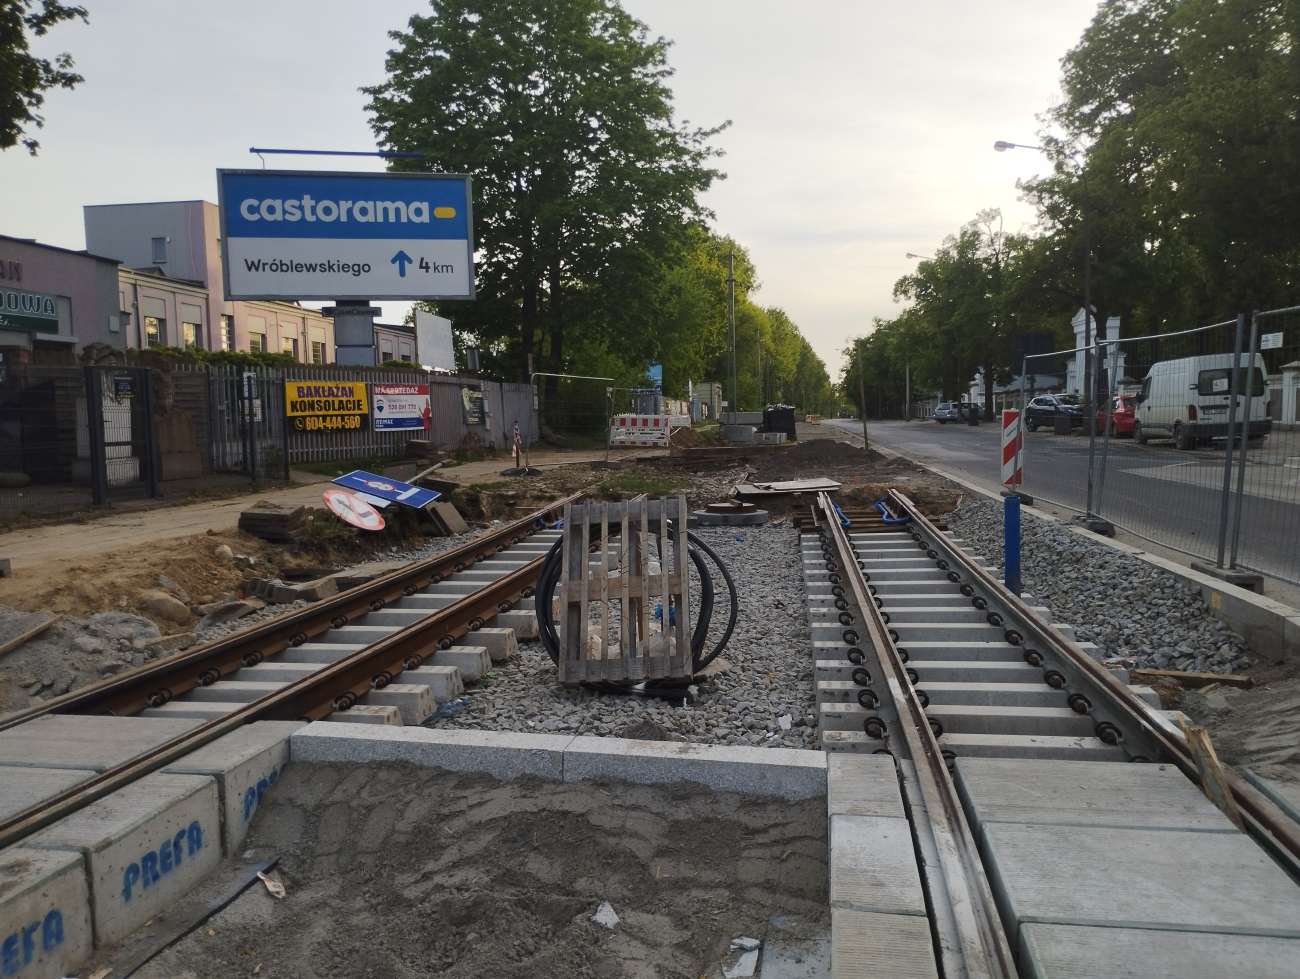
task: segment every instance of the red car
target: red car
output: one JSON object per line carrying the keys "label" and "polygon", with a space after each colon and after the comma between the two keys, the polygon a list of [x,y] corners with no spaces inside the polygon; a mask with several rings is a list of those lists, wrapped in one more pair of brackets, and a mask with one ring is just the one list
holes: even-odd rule
{"label": "red car", "polygon": [[[1111,408],[1111,426],[1110,433],[1112,437],[1131,437],[1133,432],[1137,395],[1124,395],[1115,397]],[[1106,408],[1101,408],[1096,412],[1095,428],[1096,434],[1104,434],[1106,425]]]}

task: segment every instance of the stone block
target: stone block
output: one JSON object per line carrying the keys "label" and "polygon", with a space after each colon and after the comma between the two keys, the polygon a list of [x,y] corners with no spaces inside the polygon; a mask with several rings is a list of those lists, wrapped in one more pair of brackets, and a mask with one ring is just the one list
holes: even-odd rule
{"label": "stone block", "polygon": [[383,688],[372,690],[363,696],[360,702],[364,704],[393,706],[397,708],[405,725],[418,726],[437,709],[430,689],[427,685],[416,683],[391,683]]}
{"label": "stone block", "polygon": [[94,950],[89,894],[81,853],[65,850],[46,850],[17,847],[0,852],[0,975],[25,979],[57,979],[75,972]]}
{"label": "stone block", "polygon": [[884,914],[832,908],[832,976],[836,979],[879,979],[886,976],[890,979],[939,979],[928,920],[916,915]]}
{"label": "stone block", "polygon": [[826,794],[826,760],[824,754],[807,750],[703,745],[690,743],[642,741],[616,738],[574,737],[564,752],[564,781],[606,778],[644,784],[690,781],[704,784],[715,790],[796,799],[812,798]]}
{"label": "stone block", "polygon": [[887,755],[832,753],[826,759],[827,777],[828,813],[832,816],[840,814],[906,818],[893,757]]}
{"label": "stone block", "polygon": [[166,767],[163,771],[175,774],[209,775],[217,781],[222,817],[222,843],[227,858],[235,853],[266,790],[277,782],[289,756],[288,737],[306,724],[299,721],[284,722],[258,721],[222,737]]}
{"label": "stone block", "polygon": [[830,903],[832,908],[883,913],[925,916],[926,912],[909,824],[906,819],[858,815],[831,815],[830,820]]}
{"label": "stone block", "polygon": [[464,687],[459,669],[453,666],[433,665],[403,671],[400,675],[401,682],[424,684],[429,687],[433,700],[437,703],[445,703],[455,699],[464,693]]}
{"label": "stone block", "polygon": [[48,714],[0,732],[0,765],[43,768],[88,769],[102,771],[136,757],[194,728],[201,722],[193,719],[183,719],[60,714]]}
{"label": "stone block", "polygon": [[724,425],[724,434],[727,440],[734,444],[751,444],[755,442],[756,428],[751,425],[738,425]]}
{"label": "stone block", "polygon": [[152,917],[174,904],[221,863],[219,795],[214,779],[202,776],[155,773],[90,805],[28,838],[20,848],[78,851],[86,861],[96,948],[119,943]]}
{"label": "stone block", "polygon": [[531,609],[513,609],[509,611],[499,613],[487,621],[490,627],[505,629],[513,631],[517,639],[533,639],[539,636],[538,626],[535,611]]}
{"label": "stone block", "polygon": [[87,769],[48,769],[12,766],[0,766],[0,821],[7,819],[31,807],[60,794],[73,786],[94,776],[97,772]]}
{"label": "stone block", "polygon": [[325,720],[335,722],[358,724],[375,724],[402,727],[403,723],[400,712],[396,707],[388,705],[362,704],[356,704],[345,711],[333,711]]}
{"label": "stone block", "polygon": [[316,724],[296,732],[290,739],[291,761],[319,763],[403,761],[426,767],[455,771],[485,773],[503,781],[527,774],[562,782],[564,774],[564,748],[573,740],[571,736],[461,730],[438,730],[421,727],[395,729],[376,725]]}
{"label": "stone block", "polygon": [[[494,628],[486,627],[462,637],[462,642],[467,646],[486,648],[491,662],[505,662],[517,653],[517,638],[512,628]],[[466,681],[471,679],[466,675]]]}
{"label": "stone block", "polygon": [[425,661],[432,665],[454,667],[458,669],[463,681],[469,683],[475,682],[491,670],[492,661],[488,649],[483,646],[454,646],[446,650],[437,650],[431,660]]}

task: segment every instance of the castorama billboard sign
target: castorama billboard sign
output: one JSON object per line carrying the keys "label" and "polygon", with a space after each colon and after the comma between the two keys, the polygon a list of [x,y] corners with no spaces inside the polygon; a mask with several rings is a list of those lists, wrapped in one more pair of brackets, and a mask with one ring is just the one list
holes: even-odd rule
{"label": "castorama billboard sign", "polygon": [[474,291],[471,192],[470,177],[461,175],[249,170],[217,170],[226,299],[326,300],[373,299],[473,299]]}

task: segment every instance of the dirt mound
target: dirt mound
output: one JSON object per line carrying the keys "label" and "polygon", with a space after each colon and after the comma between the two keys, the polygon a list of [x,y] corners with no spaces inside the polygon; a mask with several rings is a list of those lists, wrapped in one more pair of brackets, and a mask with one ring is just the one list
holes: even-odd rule
{"label": "dirt mound", "polygon": [[689,428],[681,428],[672,430],[671,441],[674,448],[690,448],[717,447],[729,445],[722,433],[720,428],[715,428],[705,431]]}
{"label": "dirt mound", "polygon": [[845,442],[819,439],[799,442],[787,450],[762,459],[759,463],[759,472],[755,478],[760,481],[786,480],[816,477],[826,471],[852,470],[865,474],[889,465],[889,460],[878,452],[855,447]]}

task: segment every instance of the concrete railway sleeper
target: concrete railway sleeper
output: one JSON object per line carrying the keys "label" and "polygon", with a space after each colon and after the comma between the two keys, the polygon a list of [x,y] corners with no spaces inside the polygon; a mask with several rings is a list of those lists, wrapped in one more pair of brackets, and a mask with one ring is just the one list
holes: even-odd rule
{"label": "concrete railway sleeper", "polygon": [[[899,493],[886,500],[893,532],[846,527],[822,495],[801,540],[814,650],[823,747],[827,749],[834,949],[882,945],[906,950],[918,976],[1013,975],[1051,977],[1085,974],[1291,975],[1300,946],[1300,887],[1296,887],[1296,827],[1257,793],[1228,774],[1246,834],[1197,789],[1201,775],[1183,736],[1150,690],[1129,687],[1097,662],[1068,626],[1051,624],[1049,612],[1006,592],[978,558],[934,525]],[[891,850],[879,801],[882,758],[891,758],[912,840],[912,873],[923,891],[933,954],[920,945],[904,899],[865,915],[887,899],[836,882],[838,867],[863,877],[892,859],[889,881],[907,879],[896,842]]]}
{"label": "concrete railway sleeper", "polygon": [[[531,600],[539,567],[556,534],[546,528],[572,496],[450,551],[303,609],[149,667],[91,686],[0,721],[0,754],[34,742],[63,715],[81,715],[88,737],[107,723],[119,726],[141,719],[150,730],[118,750],[72,741],[46,747],[46,753],[68,752],[73,760],[53,762],[55,768],[81,770],[86,777],[18,812],[0,806],[0,848],[7,847],[150,774],[174,768],[184,757],[256,721],[310,721],[328,718],[390,693],[399,685],[433,712],[433,684],[446,683],[455,671],[426,665],[463,638],[481,631],[494,616],[508,614]],[[467,647],[468,661],[489,659],[485,648]],[[1,763],[40,767],[40,758],[15,758]]]}

